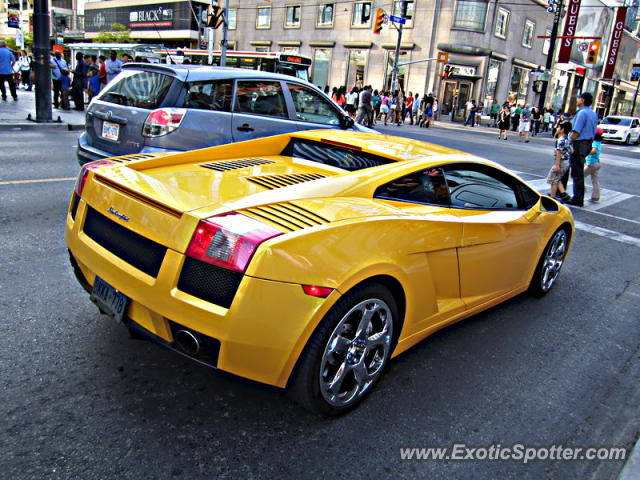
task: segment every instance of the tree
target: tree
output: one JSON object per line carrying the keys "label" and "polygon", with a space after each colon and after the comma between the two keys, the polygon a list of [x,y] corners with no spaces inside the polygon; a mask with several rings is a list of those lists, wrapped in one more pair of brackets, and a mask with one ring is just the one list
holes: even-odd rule
{"label": "tree", "polygon": [[127,30],[125,26],[119,23],[114,23],[110,25],[110,31],[100,31],[95,41],[101,43],[134,43],[130,36],[131,30]]}

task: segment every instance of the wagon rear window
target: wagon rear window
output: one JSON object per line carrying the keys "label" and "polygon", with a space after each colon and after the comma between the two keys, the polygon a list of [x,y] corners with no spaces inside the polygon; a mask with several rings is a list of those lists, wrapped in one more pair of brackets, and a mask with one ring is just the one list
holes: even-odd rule
{"label": "wagon rear window", "polygon": [[104,93],[103,92],[99,100],[120,105],[148,109],[154,109],[158,108],[167,93],[172,82],[172,77],[155,72],[139,71],[130,71],[123,72],[118,78],[118,80],[109,85]]}
{"label": "wagon rear window", "polygon": [[378,156],[341,146],[327,144],[300,139],[292,139],[282,152],[281,155],[300,158],[328,165],[350,171],[354,171],[386,164],[394,163],[394,160]]}

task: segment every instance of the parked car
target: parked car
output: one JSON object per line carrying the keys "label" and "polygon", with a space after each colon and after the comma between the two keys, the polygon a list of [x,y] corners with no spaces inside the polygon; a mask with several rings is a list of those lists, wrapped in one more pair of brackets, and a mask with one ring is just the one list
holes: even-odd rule
{"label": "parked car", "polygon": [[609,115],[603,119],[599,126],[604,130],[602,136],[604,141],[612,141],[623,142],[628,145],[632,143],[639,144],[640,142],[640,118],[636,117],[627,116]]}
{"label": "parked car", "polygon": [[372,132],[372,130],[356,123],[328,97],[314,85],[290,76],[244,69],[183,65],[127,64],[121,73],[92,101],[87,110],[85,131],[80,137],[77,155],[80,163],[121,155],[169,151],[185,151],[307,129],[330,128]]}
{"label": "parked car", "polygon": [[122,322],[134,336],[145,338],[212,368],[283,389],[307,409],[329,415],[345,413],[369,395],[390,360],[440,328],[484,310],[527,290],[539,296],[549,292],[556,282],[574,234],[573,216],[567,207],[541,195],[508,170],[492,162],[448,148],[405,138],[358,132],[317,130],[286,134],[188,152],[123,156],[84,165],[69,205],[65,235],[76,277],[102,312]]}

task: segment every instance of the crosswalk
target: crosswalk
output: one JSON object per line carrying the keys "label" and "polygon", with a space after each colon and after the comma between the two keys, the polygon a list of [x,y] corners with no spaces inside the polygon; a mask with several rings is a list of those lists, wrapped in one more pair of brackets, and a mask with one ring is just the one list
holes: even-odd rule
{"label": "crosswalk", "polygon": [[[584,207],[571,207],[576,209],[590,212],[624,222],[630,223],[636,225],[640,225],[640,221],[614,215],[610,213],[603,212],[602,210],[625,201],[637,198],[640,198],[636,195],[626,193],[604,188],[601,188],[601,198],[600,202],[592,203],[587,200]],[[618,231],[601,227],[582,221],[575,221],[575,225],[576,229],[607,238],[622,243],[638,247],[640,247],[640,238],[635,237]],[[547,195],[549,192],[549,185],[545,178],[536,178],[525,181],[540,193]],[[591,195],[592,187],[585,182],[585,199],[589,199]],[[526,178],[532,175],[522,172],[513,172]],[[571,179],[567,189],[570,193],[573,189],[573,183]]]}

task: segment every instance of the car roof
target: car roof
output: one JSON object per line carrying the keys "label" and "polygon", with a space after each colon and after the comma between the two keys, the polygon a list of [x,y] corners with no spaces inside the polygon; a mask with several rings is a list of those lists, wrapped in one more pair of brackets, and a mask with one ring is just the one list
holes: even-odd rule
{"label": "car roof", "polygon": [[246,69],[205,65],[160,64],[144,63],[127,63],[122,68],[127,70],[132,69],[157,72],[167,74],[177,78],[182,81],[194,81],[226,79],[251,78],[290,81],[294,81],[308,85],[312,85],[307,82],[298,78],[282,74]]}
{"label": "car roof", "polygon": [[629,116],[623,115],[608,115],[604,118],[613,118],[632,119],[636,119],[640,118],[640,117]]}

